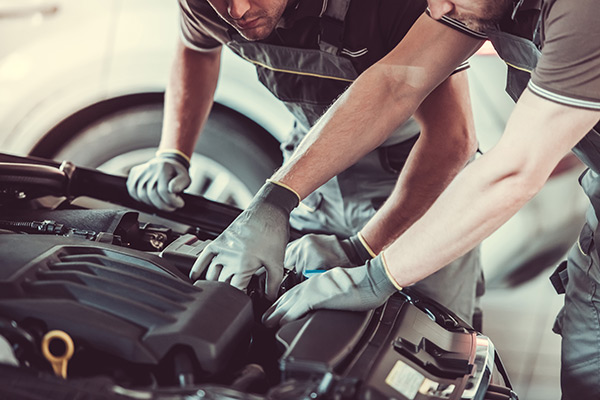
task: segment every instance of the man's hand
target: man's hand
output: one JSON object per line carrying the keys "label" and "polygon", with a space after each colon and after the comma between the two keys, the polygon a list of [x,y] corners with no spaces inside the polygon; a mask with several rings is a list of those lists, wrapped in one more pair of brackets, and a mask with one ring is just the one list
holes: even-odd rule
{"label": "man's hand", "polygon": [[296,286],[276,301],[263,315],[263,323],[269,327],[275,327],[299,318],[309,311],[316,309],[332,309],[356,311],[363,311],[372,309],[381,305],[395,292],[399,289],[391,280],[387,272],[382,253],[362,266],[350,268],[337,267],[312,277]]}
{"label": "man's hand", "polygon": [[190,165],[189,160],[177,151],[159,151],[154,158],[143,164],[134,167],[130,172],[127,182],[127,188],[130,196],[136,200],[155,207],[164,211],[173,211],[184,206],[184,202],[180,195],[181,192],[190,185],[191,181],[188,170]]}
{"label": "man's hand", "polygon": [[192,279],[198,279],[203,271],[208,267],[205,279],[228,282],[233,286],[242,290],[246,289],[252,275],[260,268],[264,266],[267,272],[266,283],[266,296],[272,300],[276,298],[283,276],[284,251],[289,240],[289,217],[292,210],[299,204],[300,198],[293,190],[268,180],[265,185],[260,189],[249,206],[236,218],[226,230],[205,248],[196,261],[190,273]]}
{"label": "man's hand", "polygon": [[373,258],[375,255],[363,238],[360,233],[346,239],[340,240],[335,235],[313,234],[308,234],[292,242],[287,246],[284,264],[285,268],[290,270],[294,269],[301,278],[305,270],[326,270],[335,267],[352,267],[362,265],[367,261]]}

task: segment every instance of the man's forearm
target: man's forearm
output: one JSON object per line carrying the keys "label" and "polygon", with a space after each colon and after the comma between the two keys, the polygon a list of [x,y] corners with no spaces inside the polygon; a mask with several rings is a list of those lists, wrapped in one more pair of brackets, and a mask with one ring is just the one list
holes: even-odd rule
{"label": "man's forearm", "polygon": [[[351,165],[383,142],[396,128],[413,114],[423,99],[438,85],[463,61],[479,47],[481,43],[439,23],[424,15],[415,24],[399,45],[386,56],[362,74],[325,114],[307,135],[293,155],[272,178],[292,187],[303,198],[327,181]],[[429,36],[426,47],[423,40],[423,36]],[[441,58],[446,62],[440,63]]]}
{"label": "man's forearm", "polygon": [[544,100],[525,90],[513,113],[501,140],[493,149],[466,167],[448,187],[425,214],[383,252],[392,275],[400,286],[408,286],[431,274],[467,252],[492,233],[520,209],[543,185],[553,169],[563,156],[597,123],[600,113],[561,105]]}
{"label": "man's forearm", "polygon": [[367,153],[380,145],[399,124],[408,119],[420,101],[417,97],[410,98],[411,94],[406,91],[406,97],[402,107],[395,107],[391,104],[394,100],[382,66],[375,65],[361,75],[321,118],[301,142],[293,155],[272,178],[287,184],[293,188],[304,198],[322,184],[356,162]]}
{"label": "man's forearm", "polygon": [[199,134],[208,117],[212,104],[218,78],[220,61],[220,49],[205,53],[194,51],[187,48],[179,41],[176,51],[165,95],[165,102],[163,126],[160,145],[160,149],[176,149],[191,157]]}
{"label": "man's forearm", "polygon": [[373,251],[377,253],[399,236],[424,214],[435,200],[473,156],[477,148],[477,143],[471,109],[467,79],[467,72],[464,71],[453,75],[432,92],[419,108],[415,115],[422,128],[420,136],[404,165],[393,192],[381,208],[360,232]]}

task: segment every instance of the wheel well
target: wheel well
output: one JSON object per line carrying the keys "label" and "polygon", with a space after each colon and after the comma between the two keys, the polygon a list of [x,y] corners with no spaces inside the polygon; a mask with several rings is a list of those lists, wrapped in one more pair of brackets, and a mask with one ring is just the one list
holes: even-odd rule
{"label": "wheel well", "polygon": [[71,115],[49,130],[36,144],[30,152],[30,155],[47,158],[52,158],[63,145],[85,128],[101,118],[110,114],[129,107],[162,102],[164,94],[160,93],[147,93],[130,95],[104,100],[86,107]]}
{"label": "wheel well", "polygon": [[[164,100],[164,93],[160,92],[127,95],[102,101],[89,106],[68,117],[52,128],[38,141],[28,155],[52,159],[66,143],[87,127],[107,116],[114,113],[121,112],[126,109],[147,105],[161,105]],[[214,103],[213,111],[220,113],[226,113],[228,117],[234,119],[248,127],[247,134],[253,138],[260,145],[278,166],[282,163],[282,156],[277,139],[256,122],[234,110],[219,103]]]}

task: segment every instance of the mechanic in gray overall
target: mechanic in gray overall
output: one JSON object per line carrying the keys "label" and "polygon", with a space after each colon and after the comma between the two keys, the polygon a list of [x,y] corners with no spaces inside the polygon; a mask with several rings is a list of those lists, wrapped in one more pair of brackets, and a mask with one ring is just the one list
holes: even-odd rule
{"label": "mechanic in gray overall", "polygon": [[[308,129],[334,137],[348,137],[348,128],[341,130],[326,128],[327,120],[319,119],[336,99],[372,65],[387,69],[394,60],[381,60],[384,56],[393,57],[395,47],[425,8],[424,0],[267,0],[180,0],[182,40],[167,91],[163,134],[157,157],[133,169],[128,180],[129,193],[136,199],[168,211],[184,205],[178,194],[191,182],[187,171],[197,135],[209,112],[218,74],[220,49],[224,45],[255,65],[260,81],[283,102],[298,119],[290,140],[282,145],[285,160],[290,160]],[[374,126],[362,127],[354,133],[356,139],[351,145],[354,159],[345,167],[337,170],[327,179],[298,194],[276,180],[267,182],[244,213],[202,253],[191,273],[194,279],[206,270],[206,279],[225,281],[244,290],[252,275],[264,265],[267,271],[266,296],[274,300],[283,276],[284,254],[289,237],[289,225],[307,235],[290,244],[285,255],[285,266],[300,273],[305,269],[361,265],[378,253],[413,222],[473,156],[476,147],[464,66],[459,65],[414,113],[421,127],[411,118],[404,123],[390,124],[378,137],[368,134]],[[477,281],[481,281],[479,253],[476,248],[444,270],[419,284],[421,291],[445,305],[467,321],[472,319]],[[323,161],[338,157],[349,150],[333,141],[323,156]],[[375,86],[363,79],[361,89],[377,102],[376,96],[389,89]],[[373,111],[359,104],[351,109],[349,121]],[[313,174],[310,167],[303,174]],[[337,103],[346,102],[344,95]]]}
{"label": "mechanic in gray overall", "polygon": [[[296,318],[315,308],[359,310],[383,303],[389,295],[426,277],[466,252],[503,224],[539,190],[557,164],[570,149],[589,167],[579,180],[590,201],[587,219],[578,240],[568,254],[567,261],[557,268],[551,279],[557,291],[565,293],[565,302],[553,329],[562,336],[561,383],[563,399],[575,400],[600,399],[600,257],[595,240],[600,212],[600,18],[597,1],[536,0],[428,0],[430,18],[418,20],[402,42],[404,49],[397,64],[409,69],[417,66],[427,72],[414,96],[405,99],[403,114],[407,115],[420,103],[418,99],[481,44],[478,32],[484,31],[508,66],[507,91],[518,99],[499,144],[465,168],[438,198],[427,212],[401,236],[375,258],[362,266],[351,269],[333,268],[298,285],[281,297],[264,315],[266,325],[276,325]],[[292,177],[294,170],[303,168],[302,162],[288,168],[286,177],[273,176],[299,192],[306,184]],[[400,68],[394,75],[398,80],[395,89],[414,88],[414,84]],[[330,168],[341,168],[350,161],[337,160],[339,164]],[[330,112],[326,116],[333,122],[337,117]],[[327,179],[328,173],[311,179]],[[539,36],[533,34],[539,25]],[[303,162],[314,161],[307,157]]]}

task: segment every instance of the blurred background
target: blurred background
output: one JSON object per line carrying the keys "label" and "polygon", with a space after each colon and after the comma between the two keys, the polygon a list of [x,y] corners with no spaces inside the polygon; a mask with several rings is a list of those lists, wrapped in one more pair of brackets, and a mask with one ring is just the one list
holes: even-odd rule
{"label": "blurred background", "polygon": [[[123,175],[133,166],[153,157],[160,135],[163,93],[178,32],[177,4],[175,0],[0,0],[0,147],[4,152],[63,160]],[[576,180],[584,167],[572,156],[567,156],[558,166],[542,191],[503,227],[483,243],[483,260],[488,290],[483,300],[484,319],[483,330],[496,344],[521,400],[560,399],[559,382],[560,338],[551,332],[553,320],[563,301],[552,289],[548,277],[575,239],[582,224],[587,201]],[[191,192],[243,208],[261,184],[282,161],[278,145],[291,129],[292,119],[284,107],[258,82],[252,66],[225,50],[214,109],[193,157]],[[487,42],[472,60],[469,72],[473,107],[481,150],[485,152],[498,140],[514,104],[504,91],[506,67]]]}

